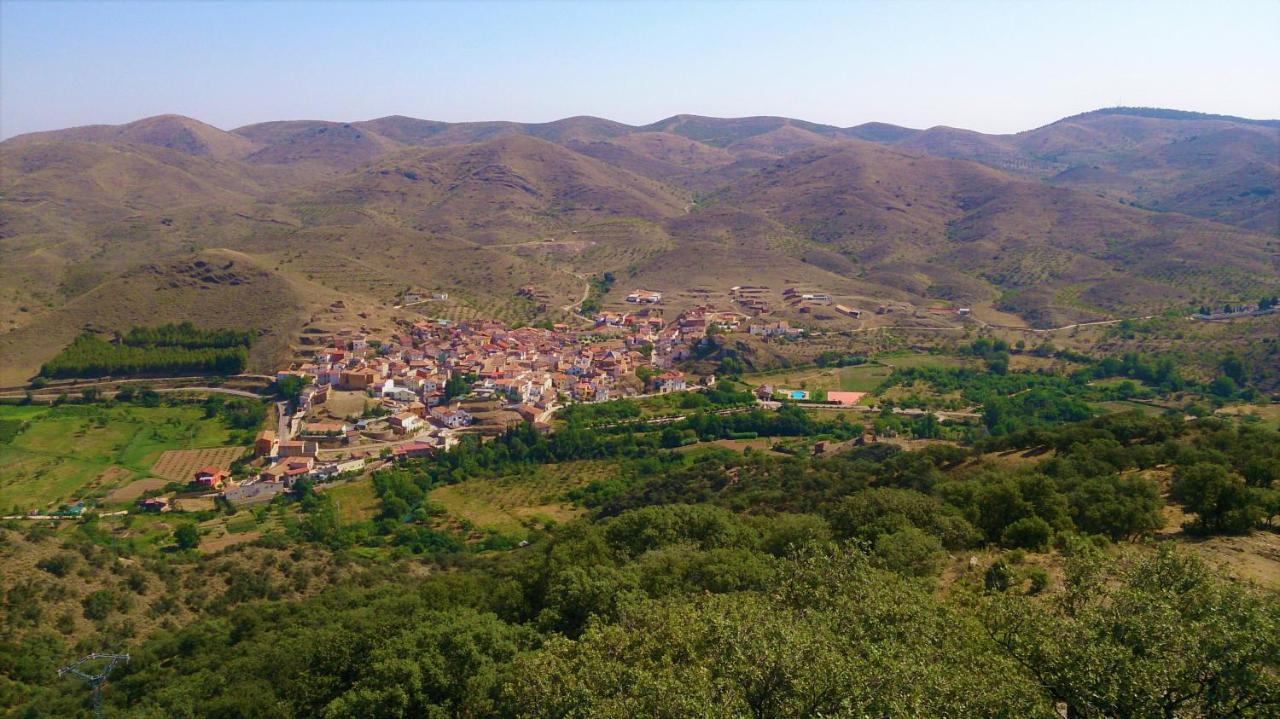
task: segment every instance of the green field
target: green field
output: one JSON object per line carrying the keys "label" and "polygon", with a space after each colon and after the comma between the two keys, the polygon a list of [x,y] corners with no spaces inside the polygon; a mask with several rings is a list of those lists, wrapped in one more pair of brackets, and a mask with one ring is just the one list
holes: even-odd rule
{"label": "green field", "polygon": [[1135,411],[1148,415],[1162,415],[1165,411],[1163,408],[1145,403],[1126,400],[1115,400],[1095,403],[1094,406],[1107,413],[1115,413]]}
{"label": "green field", "polygon": [[808,389],[815,401],[823,398],[819,393],[824,393],[829,390],[872,392],[891,374],[892,368],[877,364],[864,365],[835,368],[820,368],[814,367],[802,369],[749,375],[744,377],[743,381],[754,386],[766,384],[789,389]]}
{"label": "green field", "polygon": [[371,478],[366,476],[333,486],[324,488],[324,494],[334,500],[341,520],[348,523],[363,521],[373,517],[378,513],[379,501],[375,493]]}
{"label": "green field", "polygon": [[[836,390],[874,393],[896,368],[921,367],[959,367],[966,363],[965,359],[951,356],[909,352],[877,354],[869,364],[843,367],[810,367],[755,373],[744,376],[742,381],[752,387],[767,384],[779,388],[809,390],[813,401],[824,401],[826,391]],[[862,404],[872,404],[871,396],[863,399]]]}
{"label": "green field", "polygon": [[78,406],[45,407],[0,405],[0,425],[20,421],[23,427],[9,440],[0,444],[0,511],[48,509],[75,499],[101,497],[114,488],[149,475],[151,467],[162,452],[171,449],[188,449],[223,446],[231,442],[232,434],[220,420],[205,419],[202,410],[194,407]]}
{"label": "green field", "polygon": [[958,367],[963,366],[968,363],[964,358],[945,355],[922,353],[887,353],[874,356],[876,361],[894,368],[925,367]]}
{"label": "green field", "polygon": [[539,467],[535,472],[525,475],[513,475],[497,478],[477,478],[435,489],[429,495],[430,499],[443,505],[450,516],[467,520],[477,527],[518,535],[529,522],[544,523],[550,519],[561,523],[581,513],[565,496],[568,491],[611,476],[616,470],[611,463],[602,461],[574,461]]}

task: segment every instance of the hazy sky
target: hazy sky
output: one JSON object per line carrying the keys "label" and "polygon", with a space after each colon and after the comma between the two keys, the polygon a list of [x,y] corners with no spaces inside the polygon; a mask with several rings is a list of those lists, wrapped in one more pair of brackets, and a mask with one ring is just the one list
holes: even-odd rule
{"label": "hazy sky", "polygon": [[1280,119],[1280,0],[1253,2],[845,2],[699,3],[559,2],[386,3],[234,2],[0,2],[0,136],[92,123],[117,123],[162,113],[186,114],[222,128],[275,119],[359,120],[394,114],[449,121],[501,119],[538,122],[584,113],[641,125],[679,112],[723,116],[775,114],[846,126],[874,120],[919,127],[943,124],[997,133],[1028,129],[1077,112],[1114,105],[1154,106]]}

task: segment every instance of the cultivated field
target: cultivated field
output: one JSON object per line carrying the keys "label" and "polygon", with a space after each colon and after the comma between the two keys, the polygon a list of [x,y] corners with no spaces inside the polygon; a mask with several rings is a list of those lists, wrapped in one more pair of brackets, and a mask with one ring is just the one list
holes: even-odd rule
{"label": "cultivated field", "polygon": [[152,468],[152,473],[166,479],[173,481],[190,480],[196,471],[204,467],[211,466],[227,470],[234,461],[240,458],[245,452],[247,448],[234,446],[185,450],[169,450],[164,452]]}
{"label": "cultivated field", "polygon": [[59,504],[82,498],[104,498],[117,489],[147,477],[162,454],[171,449],[219,448],[224,455],[243,452],[241,447],[225,447],[232,435],[220,421],[203,418],[203,412],[195,407],[78,406],[40,407],[0,405],[0,422],[8,426],[19,421],[19,429],[7,440],[0,440],[0,509],[24,511],[55,508]]}
{"label": "cultivated field", "polygon": [[744,381],[754,386],[765,384],[788,389],[804,389],[810,391],[811,399],[818,400],[824,399],[816,394],[832,390],[872,392],[891,374],[892,368],[876,364],[867,365],[836,368],[810,368],[755,374],[744,377]]}
{"label": "cultivated field", "polygon": [[579,461],[544,466],[529,475],[513,475],[494,479],[478,478],[436,489],[430,493],[430,499],[441,504],[453,518],[467,520],[477,527],[511,533],[520,533],[529,522],[564,521],[576,516],[582,512],[564,497],[570,490],[610,476],[616,470],[609,462]]}
{"label": "cultivated field", "polygon": [[[778,388],[809,390],[812,401],[823,401],[827,391],[841,391],[874,392],[890,375],[895,368],[918,367],[955,367],[964,365],[965,359],[950,356],[919,353],[895,353],[877,355],[872,363],[845,367],[811,367],[755,373],[744,376],[743,381],[752,386],[768,384]],[[862,404],[874,404],[874,398],[869,396],[862,399]]]}
{"label": "cultivated field", "polygon": [[169,482],[162,478],[148,478],[133,481],[110,492],[105,498],[105,502],[109,504],[129,504],[141,498],[148,491],[162,488]]}

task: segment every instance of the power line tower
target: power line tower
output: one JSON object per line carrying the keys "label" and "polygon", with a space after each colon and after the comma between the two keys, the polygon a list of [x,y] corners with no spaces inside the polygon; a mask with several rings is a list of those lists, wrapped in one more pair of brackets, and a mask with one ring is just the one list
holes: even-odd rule
{"label": "power line tower", "polygon": [[109,674],[119,665],[129,661],[129,654],[122,654],[93,653],[79,659],[68,666],[58,669],[59,678],[69,674],[81,680],[92,689],[93,693],[94,714],[97,719],[102,719],[102,685],[106,683]]}

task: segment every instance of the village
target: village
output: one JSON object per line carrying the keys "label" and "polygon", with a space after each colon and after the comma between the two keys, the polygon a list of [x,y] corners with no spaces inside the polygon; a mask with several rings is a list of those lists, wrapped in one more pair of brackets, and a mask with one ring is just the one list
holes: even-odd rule
{"label": "village", "polygon": [[[276,405],[274,428],[258,432],[251,453],[229,466],[201,466],[189,477],[191,494],[242,504],[262,503],[302,482],[323,484],[357,476],[390,463],[431,457],[456,445],[466,435],[491,438],[525,422],[540,432],[550,432],[555,413],[565,406],[704,389],[715,384],[714,376],[688,377],[679,368],[711,334],[739,332],[767,340],[801,338],[807,331],[776,314],[823,317],[830,312],[856,321],[864,311],[842,304],[826,292],[789,287],[782,291],[780,307],[771,306],[775,294],[766,286],[733,286],[726,292],[735,310],[718,309],[708,302],[684,307],[668,320],[661,291],[635,289],[614,309],[598,309],[578,327],[563,323],[515,327],[490,319],[453,320],[430,317],[395,317],[389,329],[370,326],[370,320],[309,335],[299,357],[273,376],[286,397]],[[778,401],[811,402],[809,391],[763,385],[754,391],[758,401],[772,407]],[[448,293],[425,291],[404,292],[394,309],[448,299]],[[864,392],[829,392],[820,403],[849,408],[860,404]],[[139,500],[146,511],[170,511],[174,500],[156,496]],[[882,315],[905,309],[883,303],[870,312]],[[344,303],[336,301],[329,311],[350,318]]]}
{"label": "village", "polygon": [[[512,328],[492,320],[449,321],[440,319],[400,320],[394,331],[377,335],[366,327],[341,329],[326,337],[308,359],[277,371],[275,380],[291,396],[277,403],[275,428],[258,432],[250,456],[230,467],[200,467],[191,477],[191,489],[241,504],[265,501],[303,481],[324,482],[361,473],[390,462],[429,457],[456,445],[464,434],[493,437],[513,425],[528,422],[541,432],[550,431],[553,413],[570,403],[590,403],[703,388],[713,377],[691,380],[674,367],[705,337],[710,324],[736,330],[743,316],[698,308],[682,312],[671,324],[664,324],[660,310],[645,308],[633,313],[600,312],[591,329],[572,329],[566,325]],[[152,496],[140,501],[145,510],[169,511],[171,500]]]}

